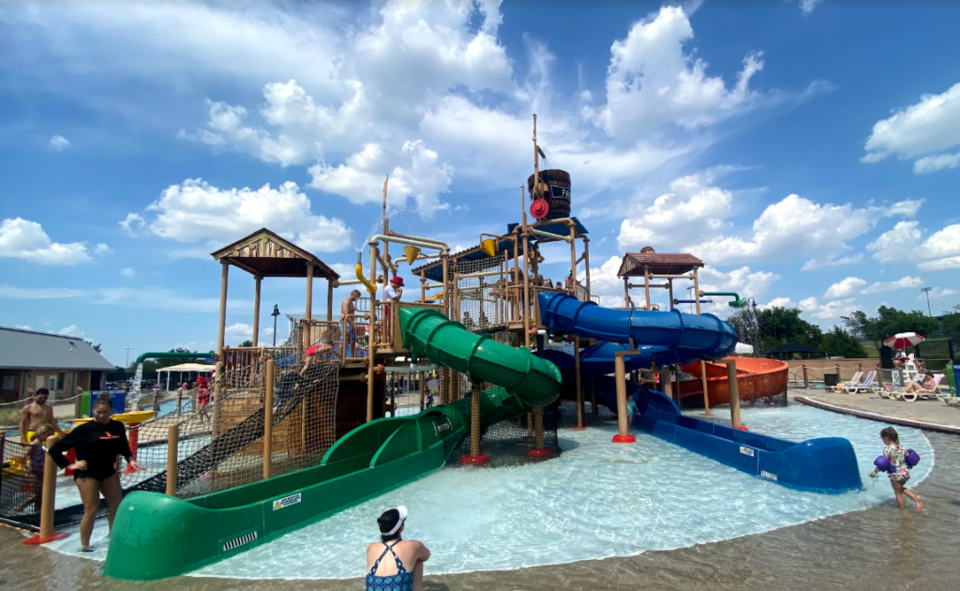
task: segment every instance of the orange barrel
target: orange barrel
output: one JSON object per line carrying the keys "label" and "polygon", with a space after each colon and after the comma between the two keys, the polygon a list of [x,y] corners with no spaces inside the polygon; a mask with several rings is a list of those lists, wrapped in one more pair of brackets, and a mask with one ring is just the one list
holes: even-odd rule
{"label": "orange barrel", "polygon": [[566,218],[570,217],[571,209],[571,178],[568,172],[558,169],[547,169],[539,172],[539,180],[542,185],[547,185],[538,191],[534,191],[534,175],[529,176],[527,184],[531,202],[538,198],[542,198],[546,200],[549,206],[549,213],[542,219],[546,220]]}

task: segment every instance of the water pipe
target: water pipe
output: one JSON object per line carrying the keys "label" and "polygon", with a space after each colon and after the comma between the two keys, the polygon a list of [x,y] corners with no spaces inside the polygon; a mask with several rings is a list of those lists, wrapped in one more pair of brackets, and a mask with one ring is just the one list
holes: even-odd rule
{"label": "water pipe", "polygon": [[735,297],[734,301],[729,302],[729,306],[735,308],[741,308],[748,305],[748,300],[741,300],[739,295],[735,292],[700,292],[699,296],[716,296]]}
{"label": "water pipe", "polygon": [[139,364],[148,359],[162,359],[183,358],[187,359],[192,358],[196,359],[201,358],[213,358],[217,355],[212,351],[205,353],[195,352],[191,353],[177,352],[146,352],[140,355],[136,358],[135,363]]}
{"label": "water pipe", "polygon": [[361,260],[361,252],[358,250],[357,262],[355,268],[355,272],[359,283],[363,284],[369,293],[374,294],[377,292],[377,287],[373,284],[364,276],[363,267]]}
{"label": "water pipe", "polygon": [[[693,304],[698,302],[698,300],[686,299],[674,299],[673,302],[674,306],[681,304]],[[701,299],[698,303],[712,303],[715,302],[711,299]]]}

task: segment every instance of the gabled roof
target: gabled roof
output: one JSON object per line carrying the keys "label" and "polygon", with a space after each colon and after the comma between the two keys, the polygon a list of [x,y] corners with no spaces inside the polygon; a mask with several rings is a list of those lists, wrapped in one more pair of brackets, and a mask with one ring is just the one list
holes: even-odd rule
{"label": "gabled roof", "polygon": [[23,369],[103,370],[113,370],[114,366],[82,339],[77,337],[58,335],[5,327],[0,327],[0,368]]}
{"label": "gabled roof", "polygon": [[225,261],[256,276],[265,277],[306,277],[308,264],[315,265],[314,276],[330,280],[337,280],[340,276],[317,257],[267,229],[263,228],[213,253],[212,256],[219,261]]}
{"label": "gabled roof", "polygon": [[704,266],[704,262],[691,254],[683,253],[625,253],[617,277],[636,276],[643,277],[645,268],[655,275],[676,275],[683,274]]}

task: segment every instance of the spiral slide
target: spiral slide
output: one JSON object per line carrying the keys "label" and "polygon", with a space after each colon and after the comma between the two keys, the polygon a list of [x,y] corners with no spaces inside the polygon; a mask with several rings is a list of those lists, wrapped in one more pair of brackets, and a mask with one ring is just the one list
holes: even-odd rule
{"label": "spiral slide", "polygon": [[[827,493],[839,493],[862,488],[862,482],[853,446],[848,440],[838,437],[820,438],[797,443],[770,436],[738,430],[724,425],[683,416],[675,403],[664,395],[628,381],[627,393],[634,395],[639,414],[633,417],[633,426],[662,439],[740,470],[791,488]],[[605,309],[591,302],[582,302],[564,294],[549,294],[540,292],[541,320],[554,332],[568,332],[582,337],[606,339],[621,344],[602,342],[584,351],[581,359],[582,375],[590,378],[599,400],[616,413],[616,380],[607,374],[614,372],[614,353],[625,348],[622,343],[632,340],[639,352],[625,358],[627,369],[648,366],[652,361],[660,365],[723,357],[730,353],[736,344],[736,333],[730,325],[711,315],[696,316],[677,312],[642,312]],[[566,374],[565,383],[572,379],[573,357],[557,350],[544,354]]]}
{"label": "spiral slide", "polygon": [[[103,571],[107,576],[127,580],[154,580],[179,575],[242,552],[422,477],[444,466],[450,453],[469,432],[471,401],[470,397],[424,411],[415,416],[379,419],[364,424],[342,438],[328,451],[318,466],[212,494],[184,500],[156,493],[136,491],[126,497],[118,510]],[[554,364],[532,355],[528,350],[512,348],[466,330],[463,326],[430,309],[399,308],[402,336],[413,354],[470,375],[475,380],[497,385],[481,393],[481,425],[485,426],[530,410],[533,405],[547,404],[558,396],[561,374]]]}

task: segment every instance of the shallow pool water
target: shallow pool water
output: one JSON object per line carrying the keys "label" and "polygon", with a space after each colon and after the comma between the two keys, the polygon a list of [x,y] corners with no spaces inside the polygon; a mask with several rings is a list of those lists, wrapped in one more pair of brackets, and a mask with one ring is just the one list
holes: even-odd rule
{"label": "shallow pool water", "polygon": [[[493,469],[446,469],[260,547],[196,571],[196,575],[247,578],[349,578],[359,576],[364,568],[364,547],[377,536],[375,519],[384,509],[401,504],[411,509],[405,536],[423,540],[434,553],[428,567],[431,574],[510,569],[664,550],[753,534],[892,501],[893,493],[887,480],[870,481],[866,476],[882,447],[878,435],[882,424],[801,406],[743,410],[743,422],[752,430],[794,440],[841,435],[853,442],[865,479],[865,489],[837,496],[798,492],[745,474],[647,435],[640,435],[635,445],[616,445],[609,442],[616,429],[612,422],[580,432],[562,429],[559,438],[565,451],[560,458],[535,465]],[[912,484],[928,476],[934,460],[931,445],[919,430],[900,428],[902,443],[917,450],[923,461],[913,472]],[[78,549],[74,536],[50,546],[72,554]],[[104,541],[92,558],[103,560],[106,550]],[[95,541],[106,534],[105,524],[98,524]]]}

